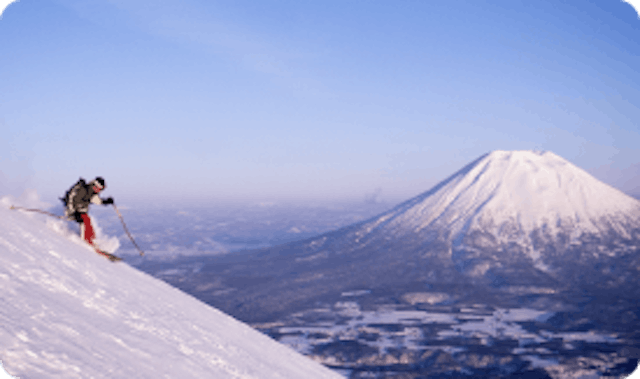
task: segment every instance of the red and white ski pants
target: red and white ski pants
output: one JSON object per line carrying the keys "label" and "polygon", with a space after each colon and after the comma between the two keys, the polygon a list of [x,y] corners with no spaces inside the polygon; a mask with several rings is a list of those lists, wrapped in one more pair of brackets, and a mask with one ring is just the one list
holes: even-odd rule
{"label": "red and white ski pants", "polygon": [[95,238],[95,233],[89,217],[87,213],[80,213],[83,222],[80,224],[81,238],[91,245],[93,246],[93,242]]}

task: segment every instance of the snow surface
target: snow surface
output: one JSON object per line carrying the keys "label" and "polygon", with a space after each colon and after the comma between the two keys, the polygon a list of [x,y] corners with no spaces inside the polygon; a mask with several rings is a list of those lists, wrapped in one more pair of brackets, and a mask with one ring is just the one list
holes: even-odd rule
{"label": "snow surface", "polygon": [[6,203],[12,199],[3,198],[0,210],[0,324],[0,377],[11,375],[22,379],[59,378],[342,378],[338,374],[190,296],[123,263],[112,263],[94,252],[77,239],[69,239],[61,221],[52,222],[44,216],[9,210]]}
{"label": "snow surface", "polygon": [[473,229],[486,229],[489,224],[497,236],[502,228],[508,224],[520,232],[527,233],[538,228],[545,228],[552,236],[568,226],[576,233],[597,233],[613,227],[620,233],[626,233],[623,225],[638,224],[640,217],[640,202],[616,189],[596,179],[586,172],[551,152],[519,151],[494,151],[473,162],[428,192],[399,206],[380,218],[370,226],[370,230],[382,224],[397,230],[412,230],[416,232],[433,226],[451,231],[454,237]]}

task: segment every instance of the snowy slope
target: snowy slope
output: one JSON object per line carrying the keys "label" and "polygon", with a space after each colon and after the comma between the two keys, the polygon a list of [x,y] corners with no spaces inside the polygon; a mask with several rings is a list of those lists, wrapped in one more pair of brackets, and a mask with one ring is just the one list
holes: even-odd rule
{"label": "snowy slope", "polygon": [[0,289],[0,361],[7,372],[22,379],[55,378],[335,378],[339,375],[263,335],[247,326],[164,283],[134,269],[124,263],[112,263],[85,247],[53,230],[57,225],[40,216],[7,210],[4,203],[0,210]]}

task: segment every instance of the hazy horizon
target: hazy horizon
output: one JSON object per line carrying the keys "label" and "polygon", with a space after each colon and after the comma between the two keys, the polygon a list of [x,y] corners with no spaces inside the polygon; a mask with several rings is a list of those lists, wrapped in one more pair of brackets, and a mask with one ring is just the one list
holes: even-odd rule
{"label": "hazy horizon", "polygon": [[[370,206],[378,208],[395,206],[431,190],[432,188],[456,173],[462,166],[435,182],[430,186],[417,193],[405,195],[385,196],[380,188],[368,193],[351,196],[333,197],[277,196],[257,196],[253,198],[240,198],[215,196],[196,198],[180,197],[180,194],[168,195],[164,194],[160,195],[150,196],[146,193],[136,194],[128,194],[108,187],[100,195],[105,198],[110,196],[117,198],[119,206],[142,208],[179,208],[238,209],[251,207],[255,208],[312,207],[330,208],[335,207],[363,207]],[[63,210],[59,199],[66,190],[61,190],[59,194],[42,193],[36,188],[27,188],[20,192],[0,191],[0,197],[8,195],[20,202],[38,204],[42,207]],[[627,195],[640,200],[640,189],[633,191],[625,191],[609,183],[603,182]],[[93,209],[101,209],[95,205]]]}

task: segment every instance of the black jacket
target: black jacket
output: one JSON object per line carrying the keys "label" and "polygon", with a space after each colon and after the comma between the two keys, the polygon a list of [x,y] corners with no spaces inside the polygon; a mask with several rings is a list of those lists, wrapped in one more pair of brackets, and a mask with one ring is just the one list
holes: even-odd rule
{"label": "black jacket", "polygon": [[83,186],[79,186],[71,191],[69,195],[69,199],[67,203],[67,207],[65,211],[67,217],[71,218],[74,213],[88,213],[90,203],[98,204],[102,204],[105,200],[99,197],[97,193],[94,192],[93,187],[95,183],[92,181]]}

